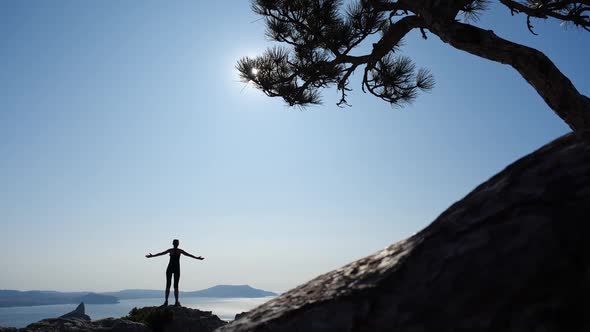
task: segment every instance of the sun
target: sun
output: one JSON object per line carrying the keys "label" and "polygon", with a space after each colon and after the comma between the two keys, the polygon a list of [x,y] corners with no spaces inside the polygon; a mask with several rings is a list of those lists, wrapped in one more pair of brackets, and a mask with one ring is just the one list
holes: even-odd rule
{"label": "sun", "polygon": [[252,75],[256,76],[258,74],[259,70],[256,68],[252,68],[251,71]]}

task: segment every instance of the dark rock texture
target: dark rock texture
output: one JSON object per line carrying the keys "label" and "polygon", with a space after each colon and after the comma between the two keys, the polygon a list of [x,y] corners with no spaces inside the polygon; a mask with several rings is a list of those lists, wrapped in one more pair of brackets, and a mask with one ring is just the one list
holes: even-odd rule
{"label": "dark rock texture", "polygon": [[128,317],[133,320],[139,320],[144,322],[155,331],[174,332],[211,332],[227,323],[220,319],[209,311],[204,311],[183,307],[167,306],[169,307],[146,307],[139,309],[133,309]]}
{"label": "dark rock texture", "polygon": [[6,327],[0,326],[0,332],[17,332],[18,330],[16,328],[12,327]]}
{"label": "dark rock texture", "polygon": [[375,254],[323,275],[266,303],[217,331],[310,331],[394,331],[398,332],[443,331],[590,331],[590,149],[590,139],[570,134],[556,140],[516,162],[478,187],[463,199],[453,205],[422,231]]}
{"label": "dark rock texture", "polygon": [[247,316],[245,315],[249,312],[240,312],[242,313],[237,313],[235,316],[234,320],[237,320],[245,316]]}
{"label": "dark rock texture", "polygon": [[79,332],[83,331],[98,332],[152,332],[146,325],[128,320],[110,318],[94,321],[87,321],[79,319],[74,319],[58,318],[56,319],[47,319],[31,324],[24,328],[17,331],[22,332]]}
{"label": "dark rock texture", "polygon": [[79,319],[87,321],[89,321],[92,319],[87,315],[85,313],[85,307],[83,302],[81,303],[80,303],[76,309],[70,312],[59,317],[60,318]]}
{"label": "dark rock texture", "polygon": [[166,327],[165,331],[170,332],[210,332],[226,324],[226,322],[220,319],[210,311],[200,311],[200,310],[182,307],[172,307],[174,314],[173,322]]}

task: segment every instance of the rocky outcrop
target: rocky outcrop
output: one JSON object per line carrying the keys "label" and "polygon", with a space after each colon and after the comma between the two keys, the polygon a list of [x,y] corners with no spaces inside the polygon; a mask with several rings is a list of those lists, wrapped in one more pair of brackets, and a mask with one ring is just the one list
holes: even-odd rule
{"label": "rocky outcrop", "polygon": [[170,332],[211,332],[227,323],[220,319],[209,311],[204,311],[183,307],[167,306],[169,307],[146,307],[139,309],[133,309],[126,318],[144,323],[155,331]]}
{"label": "rocky outcrop", "polygon": [[237,320],[245,316],[247,316],[245,315],[249,312],[240,312],[242,313],[237,313],[235,316],[234,320]]}
{"label": "rocky outcrop", "polygon": [[352,331],[545,331],[590,331],[590,219],[590,139],[570,134],[558,139],[516,162],[478,187],[443,213],[424,230],[375,254],[323,275],[268,302],[217,331],[221,332],[248,331]]}
{"label": "rocky outcrop", "polygon": [[8,328],[0,328],[0,332],[79,332],[83,331],[108,332],[152,332],[145,324],[124,319],[109,318],[95,321],[91,321],[89,316],[85,314],[85,307],[83,302],[76,309],[58,318],[46,319],[29,325],[22,329]]}
{"label": "rocky outcrop", "polygon": [[0,326],[0,332],[17,332],[18,330],[16,328],[12,327],[6,327]]}
{"label": "rocky outcrop", "polygon": [[55,318],[57,319],[47,319],[31,324],[24,328],[17,331],[22,332],[79,332],[83,331],[98,332],[152,332],[147,326],[143,324],[122,319],[109,318],[95,321],[87,321],[79,319]]}
{"label": "rocky outcrop", "polygon": [[85,314],[85,307],[83,302],[81,302],[76,309],[70,312],[59,317],[59,318],[78,319],[88,321],[92,320],[91,319],[88,315]]}
{"label": "rocky outcrop", "polygon": [[79,332],[83,331],[100,332],[211,332],[227,323],[208,311],[203,311],[182,307],[147,307],[139,309],[134,308],[128,316],[118,319],[110,318],[93,321],[84,312],[83,302],[73,311],[58,318],[47,319],[31,324],[24,328],[20,329],[5,327],[0,327],[0,332]]}
{"label": "rocky outcrop", "polygon": [[172,307],[174,314],[173,321],[165,329],[166,332],[208,332],[213,331],[227,323],[215,315],[213,315],[211,311],[200,311],[200,310],[182,307]]}

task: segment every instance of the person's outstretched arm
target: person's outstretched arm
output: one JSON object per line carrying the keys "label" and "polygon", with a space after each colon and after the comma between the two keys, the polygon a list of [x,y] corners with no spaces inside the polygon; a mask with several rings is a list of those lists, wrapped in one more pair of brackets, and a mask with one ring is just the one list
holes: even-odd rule
{"label": "person's outstretched arm", "polygon": [[181,253],[189,257],[191,257],[195,259],[202,260],[204,260],[204,258],[200,256],[197,257],[181,249]]}
{"label": "person's outstretched arm", "polygon": [[150,253],[144,257],[149,258],[150,258],[159,256],[169,253],[170,249],[169,249],[167,250],[166,250],[160,253],[158,253],[154,255],[153,255]]}

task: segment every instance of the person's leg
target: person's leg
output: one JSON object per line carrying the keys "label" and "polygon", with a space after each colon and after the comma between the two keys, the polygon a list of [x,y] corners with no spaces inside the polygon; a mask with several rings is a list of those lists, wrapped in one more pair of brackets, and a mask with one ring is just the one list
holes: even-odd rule
{"label": "person's leg", "polygon": [[164,305],[166,306],[168,305],[168,301],[170,290],[172,275],[172,271],[168,270],[166,272],[166,283],[165,296],[165,300]]}
{"label": "person's leg", "polygon": [[174,272],[174,289],[175,301],[175,305],[176,305],[180,306],[179,299],[179,286],[180,272],[179,270]]}

